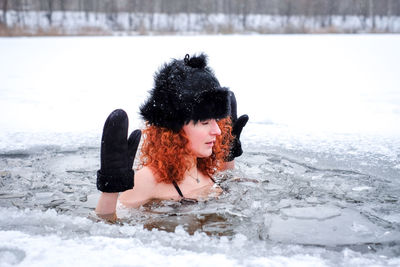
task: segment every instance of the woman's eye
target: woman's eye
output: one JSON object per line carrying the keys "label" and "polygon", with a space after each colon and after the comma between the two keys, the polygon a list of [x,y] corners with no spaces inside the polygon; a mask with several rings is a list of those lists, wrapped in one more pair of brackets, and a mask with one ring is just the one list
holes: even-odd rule
{"label": "woman's eye", "polygon": [[200,123],[203,125],[208,125],[209,122],[208,121],[204,121]]}

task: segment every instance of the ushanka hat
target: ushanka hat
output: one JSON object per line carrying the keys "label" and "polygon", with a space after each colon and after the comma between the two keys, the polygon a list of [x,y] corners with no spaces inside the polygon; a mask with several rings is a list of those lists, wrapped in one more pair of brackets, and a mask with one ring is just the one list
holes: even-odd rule
{"label": "ushanka hat", "polygon": [[230,114],[229,89],[221,87],[213,72],[207,65],[207,58],[205,54],[191,57],[187,54],[183,60],[175,59],[161,67],[161,69],[155,74],[154,81],[155,79],[154,87],[150,92],[150,96],[140,108],[140,114],[149,124],[170,129],[177,132],[186,124],[192,120],[195,122],[211,119],[220,119],[226,117]]}

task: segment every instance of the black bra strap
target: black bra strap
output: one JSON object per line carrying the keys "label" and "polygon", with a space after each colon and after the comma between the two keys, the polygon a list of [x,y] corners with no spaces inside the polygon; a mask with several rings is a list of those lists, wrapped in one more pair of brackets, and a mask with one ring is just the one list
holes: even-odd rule
{"label": "black bra strap", "polygon": [[184,197],[180,189],[175,181],[172,182],[179,195],[182,197]]}
{"label": "black bra strap", "polygon": [[[179,187],[175,181],[172,181],[172,183],[180,196],[183,197],[184,197],[182,192]],[[215,183],[216,183],[214,179],[211,177],[209,178]]]}

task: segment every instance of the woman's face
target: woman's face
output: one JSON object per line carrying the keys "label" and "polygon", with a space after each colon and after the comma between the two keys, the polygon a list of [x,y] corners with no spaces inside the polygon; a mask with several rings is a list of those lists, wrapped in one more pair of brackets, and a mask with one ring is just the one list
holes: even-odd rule
{"label": "woman's face", "polygon": [[216,136],[220,135],[221,131],[215,119],[208,119],[210,120],[200,121],[195,124],[192,120],[187,124],[182,127],[184,131],[189,140],[189,146],[196,156],[200,158],[209,157],[212,153],[212,149],[214,145],[216,140]]}

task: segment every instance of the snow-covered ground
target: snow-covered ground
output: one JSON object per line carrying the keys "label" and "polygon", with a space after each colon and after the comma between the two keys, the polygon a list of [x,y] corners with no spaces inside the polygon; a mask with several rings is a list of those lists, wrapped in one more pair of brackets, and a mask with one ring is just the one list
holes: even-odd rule
{"label": "snow-covered ground", "polygon": [[[255,36],[198,36],[55,38],[0,38],[0,245],[0,267],[18,263],[22,266],[65,265],[162,265],[171,266],[220,264],[224,266],[372,266],[398,266],[400,262],[400,122],[399,35],[283,35]],[[238,114],[249,113],[250,120],[242,135],[245,153],[238,159],[237,170],[218,177],[226,192],[220,199],[189,206],[167,203],[155,204],[138,211],[125,211],[123,218],[124,225],[107,225],[92,218],[92,210],[98,196],[95,186],[95,172],[99,165],[99,143],[104,120],[114,108],[124,108],[130,117],[130,130],[144,126],[137,113],[151,86],[153,73],[164,61],[200,51],[206,52],[221,84],[230,87],[238,97]]]}

